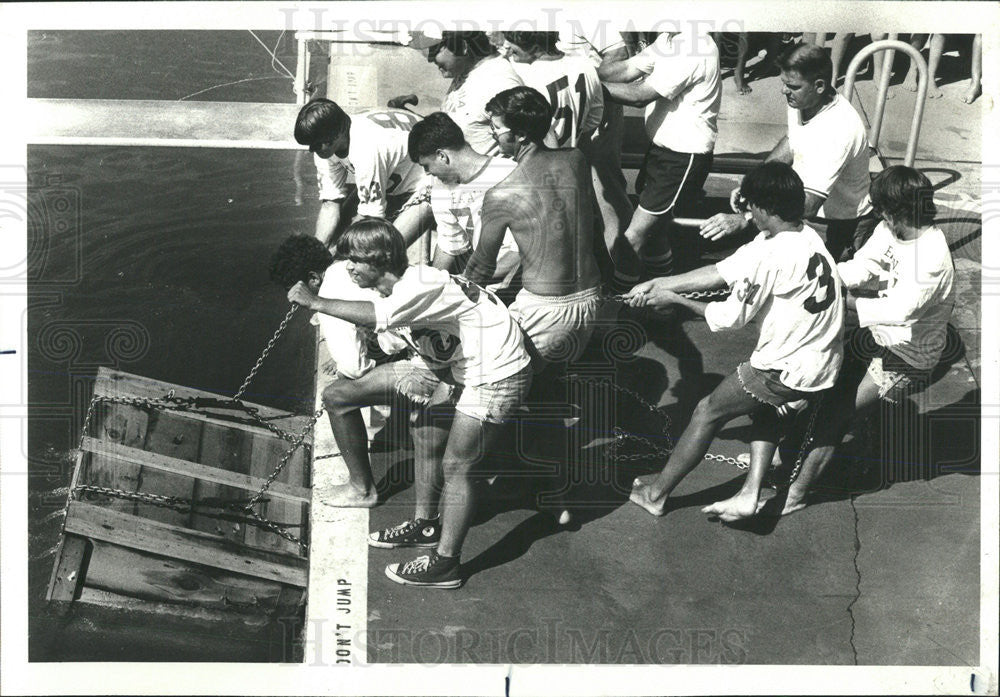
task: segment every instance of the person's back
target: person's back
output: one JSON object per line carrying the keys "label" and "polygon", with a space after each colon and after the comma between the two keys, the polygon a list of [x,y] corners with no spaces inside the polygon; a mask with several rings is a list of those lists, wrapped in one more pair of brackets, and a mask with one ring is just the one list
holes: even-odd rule
{"label": "person's back", "polygon": [[594,254],[594,209],[590,171],[582,154],[576,150],[549,150],[539,149],[523,158],[511,175],[487,194],[484,206],[484,217],[503,212],[521,255],[523,287],[536,295],[555,296],[567,295],[595,287],[600,283],[600,274]]}

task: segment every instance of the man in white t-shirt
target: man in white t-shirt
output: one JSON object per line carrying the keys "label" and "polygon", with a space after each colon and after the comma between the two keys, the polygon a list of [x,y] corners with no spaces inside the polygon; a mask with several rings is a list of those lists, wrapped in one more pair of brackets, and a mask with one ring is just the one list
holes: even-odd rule
{"label": "man in white t-shirt", "polygon": [[806,507],[809,490],[833,458],[852,421],[883,402],[894,403],[927,385],[945,347],[948,323],[954,304],[954,265],[943,231],[934,225],[933,185],[923,173],[906,166],[891,166],[878,175],[870,186],[871,200],[883,219],[867,242],[857,252],[852,260],[838,264],[838,271],[849,292],[846,305],[857,314],[859,326],[845,341],[845,366],[835,386],[821,406],[811,444],[798,476],[783,494],[766,505],[776,514],[784,515]]}
{"label": "man in white t-shirt", "polygon": [[[409,243],[419,235],[429,213],[429,205],[420,200],[420,191],[425,185],[421,168],[409,160],[407,153],[407,134],[419,117],[407,111],[387,109],[349,116],[333,100],[315,99],[302,107],[295,123],[295,140],[313,151],[318,178],[321,207],[316,226],[316,237],[325,244],[330,245],[355,216],[388,218],[392,207],[398,214],[395,221]],[[354,188],[348,181],[354,179]]]}
{"label": "man in white t-shirt", "polygon": [[[767,160],[790,163],[804,182],[806,197],[805,218],[821,217],[827,221],[826,244],[837,261],[846,260],[865,242],[877,223],[868,194],[869,183],[869,145],[864,125],[854,108],[830,86],[831,60],[823,49],[812,44],[800,44],[789,49],[780,59],[782,90],[788,104],[788,133],[768,155]],[[707,239],[715,240],[747,227],[748,222],[742,215],[719,213],[702,225],[701,235]]]}
{"label": "man in white t-shirt", "polygon": [[504,31],[504,38],[510,45],[509,59],[520,66],[520,73],[526,85],[537,90],[547,98],[554,111],[549,133],[545,140],[545,146],[552,148],[579,147],[587,155],[591,137],[602,121],[604,105],[603,91],[595,66],[586,58],[566,55],[557,48],[559,32]]}
{"label": "man in white t-shirt", "polygon": [[[632,305],[660,308],[676,303],[704,316],[712,331],[743,327],[755,317],[759,317],[760,335],[753,353],[707,397],[701,400],[662,472],[637,478],[629,499],[654,515],[664,515],[668,497],[680,481],[702,460],[718,430],[735,417],[748,414],[753,418],[750,471],[740,491],[733,497],[701,509],[728,522],[756,514],[761,485],[776,449],[778,437],[778,407],[807,398],[834,385],[843,359],[843,297],[833,261],[817,233],[801,221],[805,197],[801,180],[788,164],[767,162],[745,176],[740,190],[760,235],[719,263],[677,276],[645,282],[633,289],[626,300]],[[704,303],[680,297],[677,293],[709,289],[726,283],[732,289],[727,301]]]}
{"label": "man in white t-shirt", "polygon": [[459,554],[473,514],[476,467],[503,435],[503,425],[522,402],[531,384],[530,364],[520,329],[494,294],[437,268],[408,265],[404,241],[398,231],[384,220],[373,219],[356,222],[338,239],[337,256],[347,260],[347,270],[358,287],[374,289],[380,296],[373,301],[352,301],[318,297],[309,283],[298,281],[288,292],[290,302],[380,333],[394,329],[421,361],[398,361],[377,366],[357,381],[336,380],[322,393],[333,431],[348,472],[355,506],[373,506],[377,501],[359,407],[382,402],[395,391],[412,394],[420,387],[431,406],[440,403],[441,391],[458,393],[450,427],[434,412],[413,433],[415,444],[417,509],[415,518],[371,535],[368,542],[375,547],[435,547],[428,555],[386,567],[386,576],[399,583],[428,587],[457,588],[463,581],[459,573]]}
{"label": "man in white t-shirt", "polygon": [[[428,49],[427,59],[436,65],[443,76],[453,80],[442,102],[441,111],[447,113],[461,128],[469,145],[479,154],[496,155],[498,151],[489,131],[489,119],[485,109],[486,103],[498,92],[523,84],[520,77],[508,61],[500,55],[484,31],[443,31],[441,41]],[[390,106],[404,103],[416,95],[405,95],[389,101]]]}
{"label": "man in white t-shirt", "polygon": [[[639,204],[627,229],[612,250],[616,273],[616,287],[624,290],[636,282],[644,270],[648,275],[661,276],[673,272],[675,250],[687,262],[693,261],[686,249],[672,249],[669,219],[685,215],[701,197],[703,186],[711,167],[714,147],[718,132],[717,120],[721,102],[721,88],[718,47],[708,33],[690,31],[661,34],[653,43],[631,58],[603,64],[598,72],[610,98],[623,104],[645,108],[645,128],[651,142],[637,181]],[[661,234],[652,234],[659,223],[668,226]]]}
{"label": "man in white t-shirt", "polygon": [[[437,245],[432,262],[432,266],[454,273],[462,273],[471,254],[478,244],[481,235],[483,202],[487,192],[510,175],[518,164],[512,159],[482,155],[471,147],[457,124],[447,113],[435,112],[413,127],[409,137],[409,154],[433,179],[430,201],[437,229]],[[495,292],[510,288],[519,266],[519,252],[512,236],[508,233],[504,238],[498,257],[497,268],[485,286]]]}

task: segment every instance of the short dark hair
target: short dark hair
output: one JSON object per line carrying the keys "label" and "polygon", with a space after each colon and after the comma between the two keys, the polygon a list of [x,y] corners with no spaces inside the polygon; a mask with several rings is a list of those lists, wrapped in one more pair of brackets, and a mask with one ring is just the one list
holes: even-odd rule
{"label": "short dark hair", "polygon": [[937,212],[936,206],[933,199],[934,189],[929,179],[921,172],[913,168],[902,165],[895,165],[887,168],[876,176],[870,186],[870,195],[873,206],[880,215],[889,215],[893,220],[912,227],[923,228],[933,223]]}
{"label": "short dark hair", "polygon": [[499,92],[487,103],[486,110],[489,115],[502,117],[505,125],[513,131],[524,135],[532,142],[541,143],[549,132],[553,114],[553,109],[547,100],[538,90],[525,86],[519,86]]}
{"label": "short dark hair", "polygon": [[779,59],[779,66],[782,71],[798,73],[805,81],[812,82],[822,79],[828,86],[832,78],[833,68],[831,58],[824,49],[812,44],[795,44],[786,49]]}
{"label": "short dark hair", "polygon": [[367,263],[384,272],[388,271],[401,276],[408,266],[406,245],[400,232],[387,220],[380,218],[365,218],[351,225],[337,241],[335,258]]}
{"label": "short dark hair", "polygon": [[321,275],[333,261],[333,256],[324,244],[315,237],[303,234],[296,234],[287,237],[272,256],[270,263],[270,279],[287,290],[300,281],[307,281],[311,271]]}
{"label": "short dark hair", "polygon": [[785,221],[792,222],[802,220],[805,206],[805,194],[802,180],[789,164],[773,161],[759,165],[745,175],[741,184],[740,193],[748,202]]}
{"label": "short dark hair", "polygon": [[466,141],[462,130],[449,115],[443,112],[436,112],[429,115],[414,125],[408,137],[408,150],[410,159],[416,163],[422,158],[433,154],[440,149],[460,150]]}
{"label": "short dark hair", "polygon": [[503,35],[506,40],[524,50],[529,50],[536,46],[542,49],[546,53],[553,53],[557,51],[557,43],[559,39],[559,33],[555,31],[504,31]]}
{"label": "short dark hair", "polygon": [[302,145],[311,146],[324,140],[337,137],[349,127],[350,119],[344,111],[333,101],[323,98],[316,98],[303,106],[297,115],[294,131],[295,141]]}
{"label": "short dark hair", "polygon": [[497,53],[497,49],[490,41],[485,31],[457,31],[447,30],[442,32],[442,41],[428,49],[428,61],[433,62],[436,55],[441,48],[447,48],[453,55],[481,58]]}

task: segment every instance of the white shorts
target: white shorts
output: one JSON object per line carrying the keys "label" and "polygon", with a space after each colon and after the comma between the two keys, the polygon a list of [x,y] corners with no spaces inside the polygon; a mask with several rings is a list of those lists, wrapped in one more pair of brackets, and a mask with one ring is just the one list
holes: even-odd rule
{"label": "white shorts", "polygon": [[521,327],[532,346],[528,350],[547,362],[572,360],[579,357],[590,338],[601,302],[599,289],[596,287],[569,295],[559,296],[541,296],[522,288],[509,308],[511,314]]}

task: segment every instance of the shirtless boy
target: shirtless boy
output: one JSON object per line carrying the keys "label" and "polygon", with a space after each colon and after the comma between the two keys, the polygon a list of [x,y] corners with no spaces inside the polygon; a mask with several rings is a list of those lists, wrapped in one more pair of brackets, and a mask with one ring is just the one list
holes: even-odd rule
{"label": "shirtless boy", "polygon": [[603,241],[594,229],[595,205],[589,166],[579,150],[551,150],[543,144],[551,123],[552,107],[541,93],[529,87],[516,87],[497,94],[487,105],[493,132],[502,153],[519,163],[512,173],[486,193],[482,211],[482,229],[479,242],[464,274],[472,282],[485,283],[493,277],[505,233],[509,228],[519,249],[522,266],[522,289],[509,309],[530,340],[537,371],[554,359],[567,360],[577,356],[589,337],[600,303],[601,270],[598,264],[598,254],[608,261]]}

